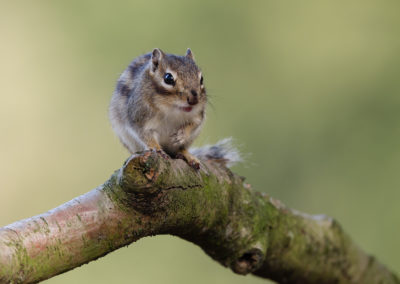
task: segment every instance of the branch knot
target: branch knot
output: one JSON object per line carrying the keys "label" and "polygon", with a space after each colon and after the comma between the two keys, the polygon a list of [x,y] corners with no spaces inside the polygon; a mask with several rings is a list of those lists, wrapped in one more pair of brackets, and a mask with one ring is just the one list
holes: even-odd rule
{"label": "branch knot", "polygon": [[264,260],[264,256],[263,252],[259,249],[258,248],[254,248],[246,252],[234,262],[231,268],[236,273],[243,275],[250,273],[256,270],[262,266]]}

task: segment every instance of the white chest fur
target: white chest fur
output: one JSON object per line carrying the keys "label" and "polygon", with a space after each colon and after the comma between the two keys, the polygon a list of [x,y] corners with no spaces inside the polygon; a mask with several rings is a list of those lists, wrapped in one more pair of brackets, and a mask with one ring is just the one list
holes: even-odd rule
{"label": "white chest fur", "polygon": [[[146,132],[150,132],[153,133],[153,136],[163,149],[168,149],[174,152],[178,150],[179,146],[186,144],[188,140],[192,140],[190,136],[183,136],[178,133],[183,133],[183,128],[189,124],[201,125],[201,118],[199,114],[199,111],[194,109],[190,112],[185,112],[179,109],[171,111],[170,109],[167,113],[162,113],[151,119],[146,123],[144,127]],[[177,135],[181,136],[180,137],[179,142],[177,139]]]}

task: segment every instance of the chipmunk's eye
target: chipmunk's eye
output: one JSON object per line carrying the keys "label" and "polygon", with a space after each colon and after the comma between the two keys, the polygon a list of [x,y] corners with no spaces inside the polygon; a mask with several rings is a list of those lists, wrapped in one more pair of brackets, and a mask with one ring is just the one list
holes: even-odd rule
{"label": "chipmunk's eye", "polygon": [[202,86],[203,84],[203,76],[201,76],[200,83]]}
{"label": "chipmunk's eye", "polygon": [[173,75],[170,73],[166,73],[164,76],[164,82],[169,85],[174,85],[175,83]]}

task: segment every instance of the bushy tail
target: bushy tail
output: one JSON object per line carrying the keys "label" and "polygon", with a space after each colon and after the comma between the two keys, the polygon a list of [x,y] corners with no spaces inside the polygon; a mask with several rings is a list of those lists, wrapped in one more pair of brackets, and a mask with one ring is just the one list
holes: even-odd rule
{"label": "bushy tail", "polygon": [[190,149],[190,153],[197,157],[201,159],[209,159],[214,160],[227,166],[227,167],[231,167],[237,163],[242,161],[241,155],[237,148],[233,145],[232,138],[230,137],[219,141],[214,145],[206,145],[199,148],[194,148]]}

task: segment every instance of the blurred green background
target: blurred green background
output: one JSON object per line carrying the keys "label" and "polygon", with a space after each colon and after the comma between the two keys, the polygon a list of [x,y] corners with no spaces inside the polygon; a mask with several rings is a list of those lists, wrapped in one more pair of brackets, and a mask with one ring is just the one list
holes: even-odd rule
{"label": "blurred green background", "polygon": [[[232,135],[247,155],[247,162],[233,169],[252,183],[255,189],[267,192],[292,207],[312,214],[323,213],[337,218],[357,243],[400,274],[400,174],[400,1],[187,1],[0,1],[0,191],[0,226],[43,212],[90,190],[103,182],[121,165],[128,154],[113,133],[107,118],[107,108],[117,77],[134,57],[158,47],[168,52],[182,54],[190,47],[203,71],[213,107],[209,107],[207,123],[196,144],[212,143]],[[192,244],[170,236],[158,236],[141,240],[99,260],[47,281],[53,283],[267,283],[253,276],[238,276],[213,261]]]}

